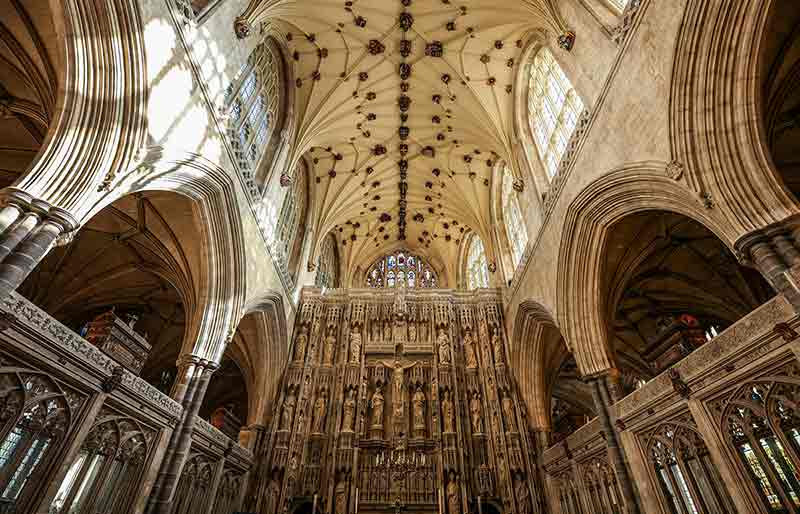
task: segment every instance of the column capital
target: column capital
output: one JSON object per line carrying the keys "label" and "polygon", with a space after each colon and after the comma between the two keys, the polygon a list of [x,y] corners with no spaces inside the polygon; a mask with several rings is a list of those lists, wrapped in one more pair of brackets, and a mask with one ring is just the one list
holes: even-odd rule
{"label": "column capital", "polygon": [[178,357],[176,364],[179,368],[187,366],[192,365],[203,368],[209,371],[215,371],[219,366],[218,364],[207,359],[191,354],[186,354]]}

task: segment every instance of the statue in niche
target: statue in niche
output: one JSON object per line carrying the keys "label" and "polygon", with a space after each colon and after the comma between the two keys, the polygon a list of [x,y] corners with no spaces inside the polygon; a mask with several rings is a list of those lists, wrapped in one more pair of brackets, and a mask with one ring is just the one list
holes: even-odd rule
{"label": "statue in niche", "polygon": [[442,415],[445,433],[451,433],[455,432],[454,427],[454,422],[453,415],[454,407],[449,392],[444,392],[444,398],[442,402]]}
{"label": "statue in niche", "polygon": [[476,368],[478,364],[477,361],[477,356],[476,352],[475,343],[471,335],[471,331],[467,330],[464,339],[464,344],[466,359],[466,367],[470,369]]}
{"label": "statue in niche", "polygon": [[424,412],[425,396],[421,386],[419,387],[414,394],[413,399],[413,413],[414,411],[413,423],[415,429],[424,429],[425,425]]}
{"label": "statue in niche", "polygon": [[391,342],[392,338],[392,323],[389,319],[384,322],[383,335],[384,342]]}
{"label": "statue in niche", "polygon": [[374,392],[371,399],[372,415],[372,428],[383,428],[384,402],[384,396],[379,386]]}
{"label": "statue in niche", "polygon": [[414,322],[410,322],[408,326],[408,341],[411,342],[415,342],[416,340],[417,334],[417,330],[416,323]]}
{"label": "statue in niche", "polygon": [[450,471],[449,479],[447,487],[447,494],[448,514],[461,514],[461,497],[460,488],[454,471]]}
{"label": "statue in niche", "polygon": [[482,409],[481,404],[478,393],[476,392],[472,395],[472,399],[470,401],[470,407],[471,421],[473,433],[478,434],[482,433]]}
{"label": "statue in niche", "polygon": [[504,364],[504,357],[503,346],[502,341],[499,335],[499,329],[495,329],[492,338],[492,346],[494,351],[495,365]]}
{"label": "statue in niche", "polygon": [[334,499],[335,514],[346,514],[347,506],[347,485],[346,480],[342,479],[338,483],[335,488]]}
{"label": "statue in niche", "polygon": [[325,340],[325,343],[323,355],[323,365],[330,365],[333,363],[333,359],[335,348],[336,342],[336,338],[333,330],[331,330]]}
{"label": "statue in niche", "polygon": [[381,335],[381,326],[380,321],[376,320],[373,320],[371,324],[371,337],[372,341],[377,341],[380,339]]}
{"label": "statue in niche", "polygon": [[351,332],[350,337],[350,346],[351,360],[349,360],[353,363],[359,363],[360,361],[362,341],[360,332],[356,329]]}
{"label": "statue in niche", "polygon": [[437,344],[439,353],[439,364],[449,364],[451,361],[450,348],[449,339],[445,332],[444,328],[439,328],[437,340]]}
{"label": "statue in niche", "polygon": [[382,364],[392,370],[392,392],[393,414],[395,422],[399,422],[403,420],[405,411],[405,398],[404,389],[405,391],[404,374],[405,370],[414,367],[418,361],[406,365],[402,365],[396,356],[393,362],[383,361]]}
{"label": "statue in niche", "polygon": [[401,317],[395,319],[393,331],[393,341],[398,342],[405,341],[407,337],[407,333],[406,329],[407,325],[406,321]]}
{"label": "statue in niche", "polygon": [[501,406],[503,411],[503,415],[506,420],[508,431],[515,431],[515,426],[514,419],[515,417],[513,401],[508,393],[504,395],[501,402]]}
{"label": "statue in niche", "polygon": [[277,474],[269,482],[266,502],[267,506],[267,512],[276,512],[278,509],[278,504],[277,504],[280,493],[280,487],[277,475]]}
{"label": "statue in niche", "polygon": [[515,482],[515,493],[517,501],[519,514],[529,514],[530,510],[529,500],[530,494],[526,482],[520,472],[516,477]]}
{"label": "statue in niche", "polygon": [[420,324],[419,329],[419,337],[421,342],[427,342],[428,340],[428,325],[426,321],[422,321]]}
{"label": "statue in niche", "polygon": [[326,392],[323,390],[321,394],[317,398],[314,405],[314,416],[313,433],[323,433],[324,425],[326,415]]}
{"label": "statue in niche", "polygon": [[318,342],[315,342],[308,345],[308,362],[312,364],[316,364],[318,359]]}
{"label": "statue in niche", "polygon": [[356,403],[353,390],[349,390],[343,407],[344,411],[342,426],[342,431],[352,431],[356,405]]}
{"label": "statue in niche", "polygon": [[299,334],[296,339],[295,346],[295,361],[300,362],[304,360],[307,342],[308,342],[307,329],[305,325],[302,325]]}
{"label": "statue in niche", "polygon": [[294,413],[296,405],[296,398],[292,390],[290,390],[284,402],[284,404],[281,419],[281,430],[291,430],[291,424]]}
{"label": "statue in niche", "polygon": [[[492,366],[492,349],[490,343],[489,337],[480,337],[481,350],[484,363],[484,365],[488,367]],[[485,330],[483,330],[484,333],[485,335]],[[481,330],[478,331],[481,332]]]}

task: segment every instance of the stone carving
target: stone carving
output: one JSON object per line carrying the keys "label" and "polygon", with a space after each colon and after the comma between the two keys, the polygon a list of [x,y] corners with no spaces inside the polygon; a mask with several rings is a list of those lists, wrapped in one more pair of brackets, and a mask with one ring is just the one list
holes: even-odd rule
{"label": "stone carving", "polygon": [[684,173],[684,167],[679,161],[673,160],[666,165],[665,170],[666,175],[673,180],[677,181],[681,179]]}
{"label": "stone carving", "polygon": [[437,343],[439,354],[439,364],[450,364],[451,360],[449,339],[446,334],[444,329],[440,328],[438,332]]}
{"label": "stone carving", "polygon": [[529,514],[530,510],[529,491],[526,482],[523,478],[522,474],[517,474],[515,481],[515,493],[517,501],[519,514]]}
{"label": "stone carving", "polygon": [[482,433],[482,410],[481,403],[479,398],[479,394],[475,392],[472,397],[470,401],[470,407],[471,421],[473,433],[478,434]]}
{"label": "stone carving", "polygon": [[453,403],[450,397],[450,392],[444,392],[444,398],[442,402],[442,414],[444,429],[444,433],[451,433],[455,432],[454,427],[454,418],[453,420],[454,408]]}
{"label": "stone carving", "polygon": [[296,339],[295,344],[295,362],[301,362],[304,360],[307,343],[308,342],[307,329],[305,325],[301,325],[300,332]]}
{"label": "stone carving", "polygon": [[464,345],[466,360],[466,367],[469,369],[473,369],[477,367],[477,355],[474,341],[471,334],[471,331],[468,330],[465,335],[464,341]]}
{"label": "stone carving", "polygon": [[384,405],[385,401],[381,388],[377,388],[373,394],[371,399],[372,417],[372,422],[371,424],[372,428],[383,428]]}
{"label": "stone carving", "polygon": [[391,321],[386,321],[384,324],[383,334],[383,338],[385,342],[390,342],[392,339],[392,329],[393,329]]}
{"label": "stone carving", "polygon": [[421,387],[415,391],[413,398],[413,425],[415,430],[424,430],[425,426],[425,406],[424,408],[425,400],[425,396]]}
{"label": "stone carving", "polygon": [[277,478],[273,477],[270,482],[268,487],[267,500],[267,512],[276,512],[278,508],[278,500],[280,493],[280,486]]}
{"label": "stone carving", "polygon": [[356,404],[353,390],[349,390],[343,406],[344,412],[342,426],[342,431],[352,431],[354,419]]}
{"label": "stone carving", "polygon": [[317,398],[314,405],[314,412],[313,433],[323,433],[326,414],[326,406],[327,400],[325,391],[323,391]]}
{"label": "stone carving", "polygon": [[281,418],[280,430],[291,430],[291,425],[292,419],[294,415],[294,411],[296,406],[296,398],[293,392],[290,391],[285,399]]}
{"label": "stone carving", "polygon": [[492,336],[492,346],[494,354],[495,365],[499,365],[505,362],[504,358],[504,354],[502,340],[498,333],[500,329],[495,329],[495,330]]}
{"label": "stone carving", "polygon": [[405,385],[404,374],[405,370],[414,367],[418,362],[416,361],[407,365],[403,365],[397,357],[393,362],[383,361],[383,365],[392,370],[392,395],[393,417],[395,423],[400,423],[404,420],[405,414]]}
{"label": "stone carving", "polygon": [[427,323],[423,321],[420,325],[419,330],[420,342],[424,342],[428,341],[428,325]]}
{"label": "stone carving", "polygon": [[450,471],[449,480],[447,487],[447,496],[448,514],[461,514],[461,498],[460,487],[456,478],[455,471]]}
{"label": "stone carving", "polygon": [[336,342],[336,338],[331,330],[325,340],[324,348],[323,353],[323,365],[332,365]]}
{"label": "stone carving", "polygon": [[513,401],[509,394],[505,394],[502,399],[501,405],[507,428],[511,432],[515,431],[515,415]]}
{"label": "stone carving", "polygon": [[347,482],[343,479],[338,482],[335,489],[335,498],[334,500],[335,514],[346,514],[347,508]]}
{"label": "stone carving", "polygon": [[411,342],[415,342],[416,340],[417,334],[417,330],[416,323],[410,323],[408,327],[408,341]]}
{"label": "stone carving", "polygon": [[362,341],[360,332],[357,330],[353,330],[350,335],[350,343],[351,363],[359,363],[360,360]]}

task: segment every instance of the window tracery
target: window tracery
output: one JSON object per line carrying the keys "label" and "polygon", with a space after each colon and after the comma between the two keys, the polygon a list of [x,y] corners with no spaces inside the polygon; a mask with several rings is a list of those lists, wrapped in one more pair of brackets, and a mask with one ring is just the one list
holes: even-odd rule
{"label": "window tracery", "polygon": [[577,124],[580,114],[584,109],[583,103],[561,67],[555,60],[548,48],[544,47],[538,51],[530,68],[528,104],[529,123],[540,158],[550,178],[556,175],[558,167]]}
{"label": "window tracery", "polygon": [[438,283],[438,278],[436,273],[423,258],[403,250],[386,255],[374,263],[368,270],[366,276],[367,287],[404,288],[436,288]]}
{"label": "window tracery", "polygon": [[201,511],[214,499],[210,498],[214,463],[204,456],[198,454],[189,458],[181,474],[173,502],[175,514],[190,514]]}
{"label": "window tracery", "polygon": [[276,226],[275,240],[273,246],[275,251],[274,256],[279,263],[285,270],[290,271],[300,249],[307,210],[307,187],[305,170],[301,162],[294,175],[294,179],[284,197]]}
{"label": "window tracery", "polygon": [[467,273],[467,284],[469,289],[484,288],[489,287],[488,265],[483,244],[479,236],[476,235],[471,238],[467,259],[466,269]]}
{"label": "window tracery", "polygon": [[227,134],[240,170],[252,197],[257,198],[259,194],[259,187],[255,179],[256,171],[276,128],[282,98],[281,61],[275,50],[266,42],[261,42],[251,54],[246,64],[226,90],[227,122]]}
{"label": "window tracery", "polygon": [[324,287],[329,288],[338,287],[339,283],[339,260],[334,236],[329,235],[324,240],[318,261],[317,268],[317,273],[315,283],[315,287]]}
{"label": "window tracery", "polygon": [[598,457],[591,460],[584,465],[584,469],[583,478],[586,489],[586,497],[592,508],[593,512],[608,514],[612,514],[617,512],[621,512],[622,504],[615,473],[611,469],[606,460]]}
{"label": "window tracery", "polygon": [[512,256],[514,268],[517,267],[522,258],[528,242],[528,236],[517,193],[514,189],[513,184],[514,179],[510,170],[505,167],[502,182],[502,202],[503,216]]}

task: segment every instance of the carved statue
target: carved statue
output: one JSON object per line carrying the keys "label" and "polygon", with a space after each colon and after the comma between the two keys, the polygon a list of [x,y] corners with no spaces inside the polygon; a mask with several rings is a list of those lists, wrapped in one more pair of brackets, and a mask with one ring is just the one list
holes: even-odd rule
{"label": "carved statue", "polygon": [[372,428],[383,428],[384,402],[384,397],[380,388],[377,388],[373,394],[371,399],[372,413]]}
{"label": "carved statue", "polygon": [[405,410],[405,396],[404,391],[405,387],[404,374],[405,370],[414,367],[418,361],[406,365],[402,365],[396,356],[393,362],[383,361],[382,364],[392,370],[392,393],[393,415],[396,422],[402,421]]}
{"label": "carved statue", "polygon": [[480,341],[482,356],[485,366],[492,366],[493,361],[492,360],[492,350],[490,342],[488,338],[481,337]]}
{"label": "carved statue", "polygon": [[281,420],[281,430],[291,430],[291,424],[293,417],[296,404],[296,398],[291,390],[284,402]]}
{"label": "carved statue", "polygon": [[344,412],[342,426],[342,431],[352,431],[356,405],[353,389],[347,392],[347,397],[344,403]]}
{"label": "carved statue", "polygon": [[335,514],[346,514],[347,506],[347,484],[345,480],[340,480],[336,486],[335,491],[335,501],[334,499]]}
{"label": "carved statue", "polygon": [[476,350],[475,343],[469,330],[465,333],[464,344],[466,359],[466,367],[470,369],[476,368],[478,364]]}
{"label": "carved statue", "polygon": [[372,341],[376,341],[380,339],[381,329],[380,321],[377,320],[373,320],[371,324],[371,337]]}
{"label": "carved statue", "polygon": [[506,421],[508,430],[513,432],[515,429],[515,425],[514,421],[515,419],[514,407],[513,402],[509,394],[506,394],[503,398],[501,404],[503,412],[503,415]]}
{"label": "carved statue", "polygon": [[455,432],[454,428],[453,411],[454,407],[449,392],[445,392],[443,401],[442,402],[442,415],[444,427],[444,433],[450,433]]}
{"label": "carved statue", "polygon": [[425,425],[424,412],[425,396],[423,392],[421,387],[416,390],[416,391],[413,397],[413,407],[414,415],[413,420],[414,428],[419,429],[424,429]]}
{"label": "carved statue", "polygon": [[314,416],[313,433],[322,433],[324,428],[325,416],[326,412],[326,394],[324,390],[317,398],[314,405]]}
{"label": "carved statue", "polygon": [[446,334],[444,328],[439,328],[437,340],[437,344],[439,353],[439,360],[440,364],[448,364],[451,362],[450,349],[449,339]]}
{"label": "carved statue", "polygon": [[461,499],[460,488],[455,476],[455,472],[451,471],[447,488],[447,494],[448,514],[461,514]]}
{"label": "carved statue", "polygon": [[389,319],[384,322],[383,335],[384,342],[391,342],[392,338],[392,323]]}
{"label": "carved statue", "polygon": [[360,332],[357,330],[353,330],[350,335],[350,343],[351,363],[360,363],[361,347],[362,343],[361,336]]}
{"label": "carved statue", "polygon": [[496,366],[497,365],[504,363],[504,355],[502,341],[498,334],[499,330],[497,328],[492,335],[492,345],[494,352],[494,357]]}
{"label": "carved statue", "polygon": [[517,474],[515,481],[515,491],[518,507],[518,514],[529,514],[530,510],[529,499],[530,494],[525,480],[523,479],[522,474]]}
{"label": "carved statue", "polygon": [[333,330],[331,330],[325,340],[325,343],[323,355],[323,365],[330,365],[333,363],[333,359],[336,342],[336,338],[333,334]]}
{"label": "carved statue", "polygon": [[416,341],[417,333],[417,329],[415,321],[408,324],[408,341],[410,342],[414,342]]}
{"label": "carved statue", "polygon": [[273,477],[270,482],[268,486],[267,499],[267,508],[266,512],[276,512],[277,510],[278,504],[277,504],[280,493],[280,487],[278,479],[275,477]]}
{"label": "carved statue", "polygon": [[308,342],[307,329],[305,325],[302,325],[300,331],[300,332],[296,339],[295,344],[295,361],[300,362],[304,360],[307,342]]}
{"label": "carved statue", "polygon": [[396,342],[405,341],[407,336],[406,331],[406,321],[402,318],[397,317],[395,320],[393,330],[393,340]]}
{"label": "carved statue", "polygon": [[419,338],[420,342],[427,342],[428,340],[428,326],[427,322],[423,320],[420,324],[419,327]]}
{"label": "carved statue", "polygon": [[482,433],[482,409],[480,400],[477,391],[472,397],[470,401],[470,405],[471,421],[473,433],[477,434]]}

